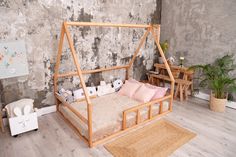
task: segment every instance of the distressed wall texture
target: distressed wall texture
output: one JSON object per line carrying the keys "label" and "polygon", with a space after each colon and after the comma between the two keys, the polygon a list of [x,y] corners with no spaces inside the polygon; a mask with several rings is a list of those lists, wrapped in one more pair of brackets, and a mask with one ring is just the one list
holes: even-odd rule
{"label": "distressed wall texture", "polygon": [[[5,104],[16,100],[25,97],[33,98],[37,107],[42,107],[54,104],[53,89],[53,82],[52,77],[56,59],[58,42],[60,34],[60,28],[63,21],[83,21],[100,22],[145,24],[150,23],[160,23],[161,0],[155,0],[88,0],[10,0],[0,0],[0,12],[1,16],[0,35],[0,41],[10,41],[22,39],[26,42],[30,74],[28,76],[1,80],[0,85],[0,95],[1,101]],[[101,67],[116,65],[122,65],[128,62],[136,47],[139,39],[145,31],[140,29],[131,30],[116,28],[118,29],[104,28],[95,29],[90,27],[82,28],[76,27],[70,30],[74,42],[78,57],[83,69],[93,69]],[[136,79],[140,79],[144,78],[146,70],[151,68],[156,57],[154,44],[149,37],[142,51],[144,55],[135,62],[132,74]],[[108,81],[118,77],[122,77],[123,71],[89,75],[86,76],[86,81],[88,85],[97,85],[101,79]],[[65,43],[64,53],[62,59],[62,65],[59,71],[68,71],[74,69],[69,53],[67,43]],[[60,81],[60,86],[71,89],[76,87],[80,81],[75,77]]]}
{"label": "distressed wall texture", "polygon": [[[170,46],[169,53],[175,56],[177,60],[180,56],[184,56],[186,60],[185,65],[201,64],[214,62],[213,61],[217,58],[222,56],[228,53],[236,54],[236,28],[235,30],[236,22],[236,0],[206,0],[162,0],[162,17],[161,21],[162,25],[161,34],[161,41],[166,40],[166,39],[170,41]],[[236,75],[236,72],[233,74]]]}

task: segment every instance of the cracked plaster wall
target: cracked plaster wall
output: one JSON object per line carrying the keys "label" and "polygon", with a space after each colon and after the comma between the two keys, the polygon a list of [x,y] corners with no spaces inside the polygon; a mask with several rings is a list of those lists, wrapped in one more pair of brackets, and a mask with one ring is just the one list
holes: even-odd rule
{"label": "cracked plaster wall", "polygon": [[[100,22],[123,23],[136,23],[140,24],[155,23],[160,23],[161,0],[157,0],[99,0],[82,0],[78,1],[74,0],[0,0],[0,12],[1,16],[0,35],[0,41],[11,41],[21,39],[25,40],[30,73],[28,76],[1,80],[0,85],[1,102],[6,104],[21,98],[26,97],[35,99],[35,104],[37,108],[54,104],[53,89],[53,82],[52,77],[57,53],[57,49],[60,32],[60,28],[63,21],[83,21]],[[138,40],[144,31],[140,29],[131,30],[118,28],[114,29],[108,28],[100,28],[96,29],[88,27],[84,28],[76,28],[70,29],[77,53],[78,57],[83,69],[91,69],[108,66],[121,65],[128,62],[136,47]],[[151,68],[156,58],[154,42],[149,39],[142,50],[144,55],[135,62],[131,75],[137,79],[141,79],[145,78],[145,71]],[[99,74],[87,75],[85,78],[88,85],[97,85],[100,80],[104,80],[109,81],[114,78],[121,77],[124,72],[118,71]],[[62,65],[60,69],[61,72],[69,71],[74,69],[69,53],[67,43],[65,43],[64,53],[62,59]],[[75,88],[79,82],[78,78],[74,77],[68,79],[60,80],[59,85],[69,89]]]}

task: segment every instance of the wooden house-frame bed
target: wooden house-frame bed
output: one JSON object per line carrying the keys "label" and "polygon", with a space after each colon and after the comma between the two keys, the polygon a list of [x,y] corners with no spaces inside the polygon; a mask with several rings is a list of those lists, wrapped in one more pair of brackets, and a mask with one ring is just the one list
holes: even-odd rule
{"label": "wooden house-frame bed", "polygon": [[[83,141],[87,143],[89,147],[92,147],[114,137],[131,129],[132,129],[142,123],[148,122],[152,120],[157,117],[164,115],[172,111],[172,107],[174,88],[174,78],[172,74],[169,66],[162,50],[159,42],[160,38],[160,25],[155,24],[155,25],[150,24],[150,25],[124,24],[97,23],[85,22],[63,22],[61,30],[60,39],[58,49],[58,53],[55,67],[54,82],[54,91],[56,99],[57,106],[57,110],[64,118],[76,131]],[[146,103],[140,103],[136,105],[126,109],[121,113],[122,119],[121,125],[121,129],[101,139],[93,141],[93,121],[97,121],[93,118],[93,107],[96,106],[92,103],[92,99],[97,99],[89,96],[83,76],[83,75],[102,72],[115,70],[122,69],[126,71],[126,79],[129,79],[129,72],[140,50],[145,43],[146,39],[149,34],[151,34],[156,44],[163,61],[166,68],[171,81],[170,93],[163,97]],[[79,63],[71,36],[68,28],[69,26],[92,27],[121,27],[133,29],[144,29],[146,30],[143,36],[128,65],[116,66],[103,68],[92,70],[82,70]],[[80,111],[64,100],[58,93],[58,78],[72,77],[73,76],[78,76],[80,80],[80,83],[84,93],[85,98],[79,102],[86,104],[86,114],[81,114]],[[61,58],[64,39],[65,35],[68,42],[71,52],[73,59],[73,61],[76,66],[76,71],[69,72],[65,73],[59,73],[59,67]],[[65,107],[85,125],[87,129],[87,136],[84,136],[80,128],[79,128],[67,117],[62,113],[60,109],[60,105]],[[130,113],[135,114],[135,124],[131,126],[127,125],[127,118]],[[147,113],[147,117],[145,120],[141,120],[141,111],[145,108]],[[159,111],[157,115],[153,115],[153,110],[155,104],[159,104]],[[163,112],[163,102],[166,101],[169,103],[167,111]]]}

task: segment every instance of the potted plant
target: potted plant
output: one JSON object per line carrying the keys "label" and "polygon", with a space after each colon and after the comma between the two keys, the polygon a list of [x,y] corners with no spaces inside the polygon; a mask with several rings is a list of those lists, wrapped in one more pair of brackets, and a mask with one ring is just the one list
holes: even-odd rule
{"label": "potted plant", "polygon": [[[164,54],[166,54],[167,51],[169,47],[168,41],[166,39],[165,41],[160,43],[160,45],[162,49]],[[162,65],[163,61],[162,59],[160,55],[159,59],[159,63],[161,63]]]}
{"label": "potted plant", "polygon": [[234,60],[233,55],[226,55],[221,58],[216,59],[214,63],[210,64],[202,65],[195,65],[189,68],[191,69],[200,70],[201,76],[198,78],[200,81],[199,87],[206,87],[211,90],[210,105],[210,109],[217,112],[224,112],[225,110],[225,106],[227,102],[227,98],[228,92],[236,92],[236,78],[231,76],[231,72],[236,69],[236,64],[234,64]]}

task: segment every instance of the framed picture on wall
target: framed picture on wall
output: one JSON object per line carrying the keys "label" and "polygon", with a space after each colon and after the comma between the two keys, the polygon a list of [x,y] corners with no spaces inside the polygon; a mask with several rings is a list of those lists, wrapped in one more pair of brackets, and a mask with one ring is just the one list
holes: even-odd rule
{"label": "framed picture on wall", "polygon": [[14,77],[27,75],[29,74],[27,58],[25,44],[26,43],[22,40],[16,40],[18,41],[6,42],[0,42],[0,79],[9,78]]}

